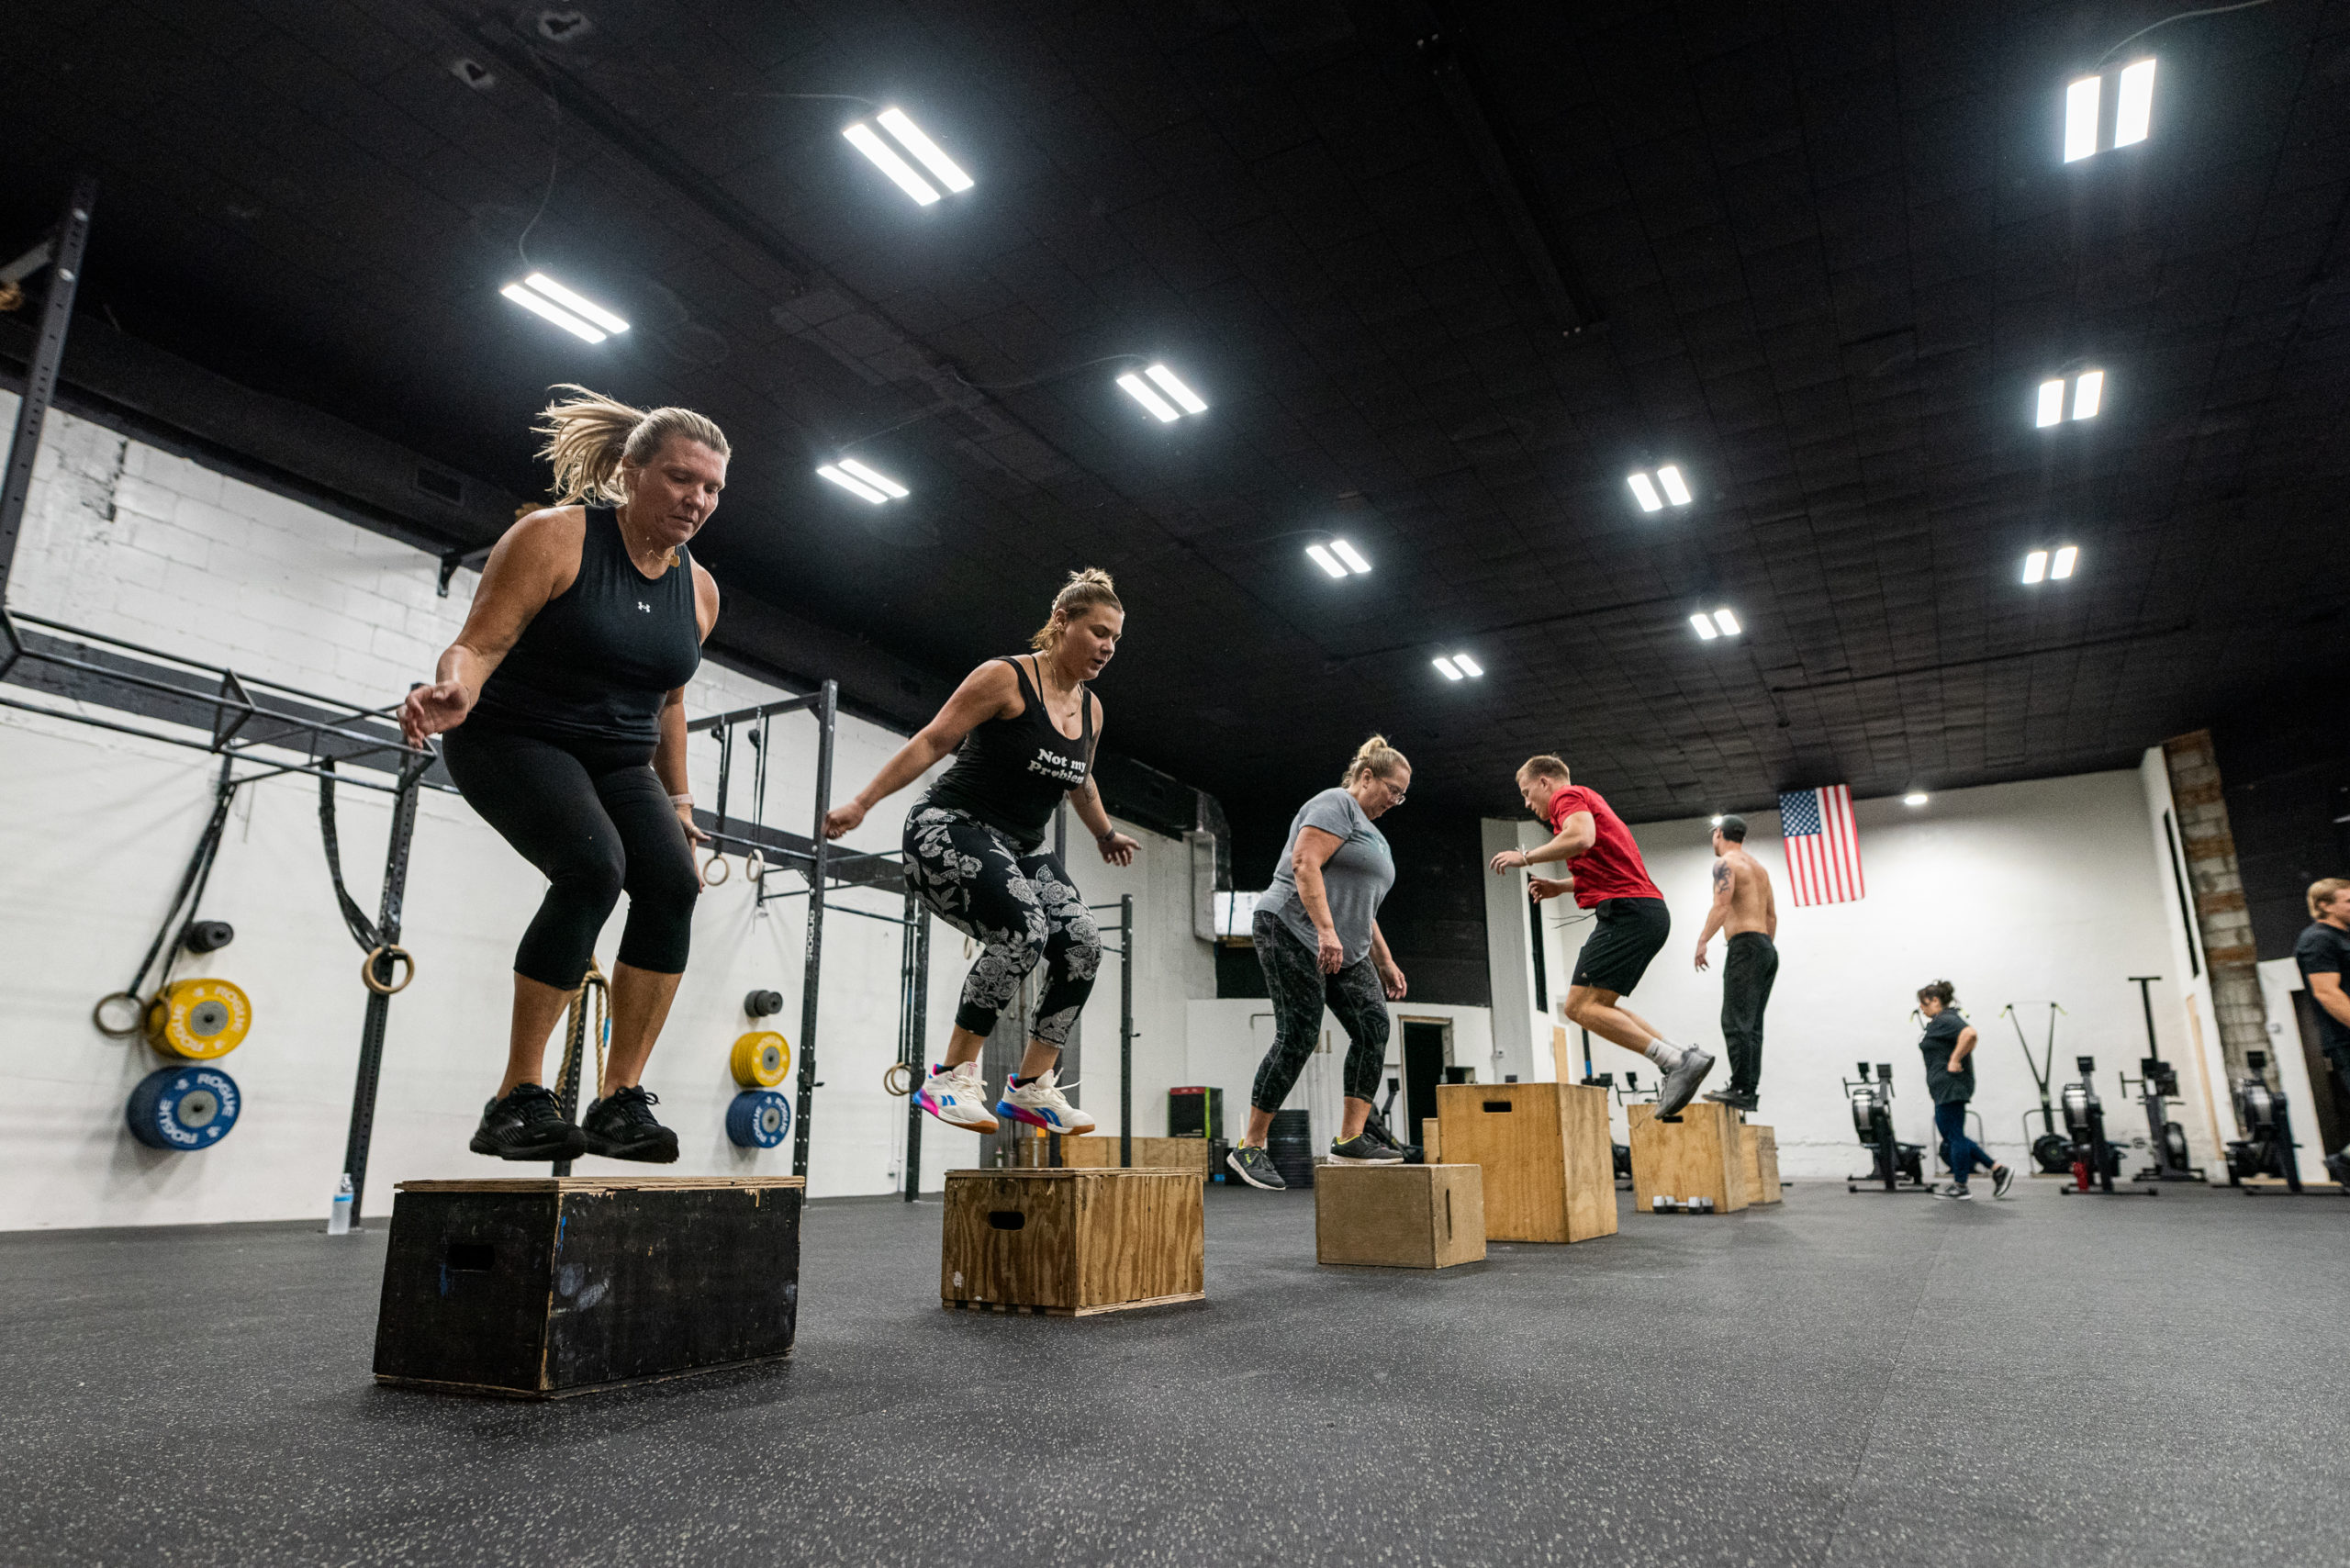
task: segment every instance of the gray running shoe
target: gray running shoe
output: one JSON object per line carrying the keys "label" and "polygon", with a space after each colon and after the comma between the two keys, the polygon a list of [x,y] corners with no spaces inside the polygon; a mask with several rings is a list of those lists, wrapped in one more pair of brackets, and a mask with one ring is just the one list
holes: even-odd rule
{"label": "gray running shoe", "polygon": [[1654,1113],[1660,1117],[1676,1114],[1687,1104],[1698,1086],[1715,1065],[1715,1058],[1699,1047],[1684,1047],[1679,1065],[1662,1076],[1661,1095]]}
{"label": "gray running shoe", "polygon": [[2003,1165],[1998,1165],[1993,1168],[1993,1198],[1998,1199],[2007,1197],[2016,1180],[2016,1174],[2012,1168]]}
{"label": "gray running shoe", "polygon": [[1400,1164],[1404,1162],[1404,1152],[1378,1139],[1367,1129],[1352,1139],[1332,1141],[1329,1157],[1334,1163],[1354,1165]]}
{"label": "gray running shoe", "polygon": [[1945,1183],[1934,1190],[1934,1195],[1940,1198],[1965,1201],[1972,1201],[1972,1193],[1967,1186],[1955,1183]]}
{"label": "gray running shoe", "polygon": [[1227,1165],[1247,1183],[1264,1190],[1286,1190],[1288,1184],[1274,1166],[1268,1152],[1260,1147],[1242,1145],[1233,1148],[1227,1156]]}

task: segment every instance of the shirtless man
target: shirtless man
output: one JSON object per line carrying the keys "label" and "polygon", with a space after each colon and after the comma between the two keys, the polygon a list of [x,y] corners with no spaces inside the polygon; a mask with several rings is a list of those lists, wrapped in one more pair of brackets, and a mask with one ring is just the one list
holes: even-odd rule
{"label": "shirtless man", "polygon": [[1696,946],[1695,969],[1708,969],[1707,946],[1718,929],[1728,932],[1721,1025],[1732,1072],[1729,1088],[1705,1095],[1745,1114],[1757,1110],[1763,1014],[1780,962],[1775,946],[1775,905],[1768,873],[1742,846],[1748,827],[1740,816],[1724,815],[1712,832],[1714,901]]}
{"label": "shirtless man", "polygon": [[1569,874],[1559,878],[1530,877],[1528,892],[1536,903],[1566,895],[1593,914],[1593,930],[1583,944],[1564,1006],[1567,1019],[1620,1047],[1645,1055],[1662,1073],[1657,1115],[1675,1114],[1685,1105],[1715,1062],[1711,1053],[1671,1042],[1653,1025],[1621,1004],[1669,938],[1670,920],[1663,898],[1649,877],[1630,831],[1595,790],[1572,784],[1568,767],[1560,757],[1544,754],[1528,759],[1516,776],[1523,801],[1555,834],[1534,849],[1503,851],[1491,859],[1495,875],[1537,864],[1562,865]]}

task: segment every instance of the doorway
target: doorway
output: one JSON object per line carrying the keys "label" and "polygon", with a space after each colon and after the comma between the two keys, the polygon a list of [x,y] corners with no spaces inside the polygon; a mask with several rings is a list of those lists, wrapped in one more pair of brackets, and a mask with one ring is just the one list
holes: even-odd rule
{"label": "doorway", "polygon": [[1402,1020],[1406,1141],[1424,1145],[1421,1122],[1437,1115],[1436,1087],[1443,1081],[1449,1051],[1450,1025],[1449,1020]]}

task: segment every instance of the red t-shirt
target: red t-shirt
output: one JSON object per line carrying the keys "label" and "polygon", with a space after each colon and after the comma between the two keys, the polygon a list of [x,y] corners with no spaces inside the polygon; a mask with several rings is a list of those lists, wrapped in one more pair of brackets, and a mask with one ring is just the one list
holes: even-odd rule
{"label": "red t-shirt", "polygon": [[[1581,811],[1592,813],[1596,836],[1592,846],[1567,865],[1574,879],[1573,895],[1578,907],[1588,908],[1612,898],[1662,898],[1661,892],[1649,878],[1632,835],[1621,820],[1595,790],[1570,785],[1557,790],[1549,805],[1549,823],[1555,836],[1570,815]],[[1537,875],[1551,868],[1548,862],[1536,865]]]}

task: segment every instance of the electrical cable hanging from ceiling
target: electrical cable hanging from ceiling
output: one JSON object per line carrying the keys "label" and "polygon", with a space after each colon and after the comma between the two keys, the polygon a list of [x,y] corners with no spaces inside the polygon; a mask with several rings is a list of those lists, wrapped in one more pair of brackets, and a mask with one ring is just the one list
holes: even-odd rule
{"label": "electrical cable hanging from ceiling", "polygon": [[2159,28],[2177,21],[2231,13],[2270,4],[2272,0],[2239,0],[2239,3],[2183,11],[2163,18],[2127,36],[2098,57],[2095,66],[2101,69],[2112,57],[2135,40]]}

